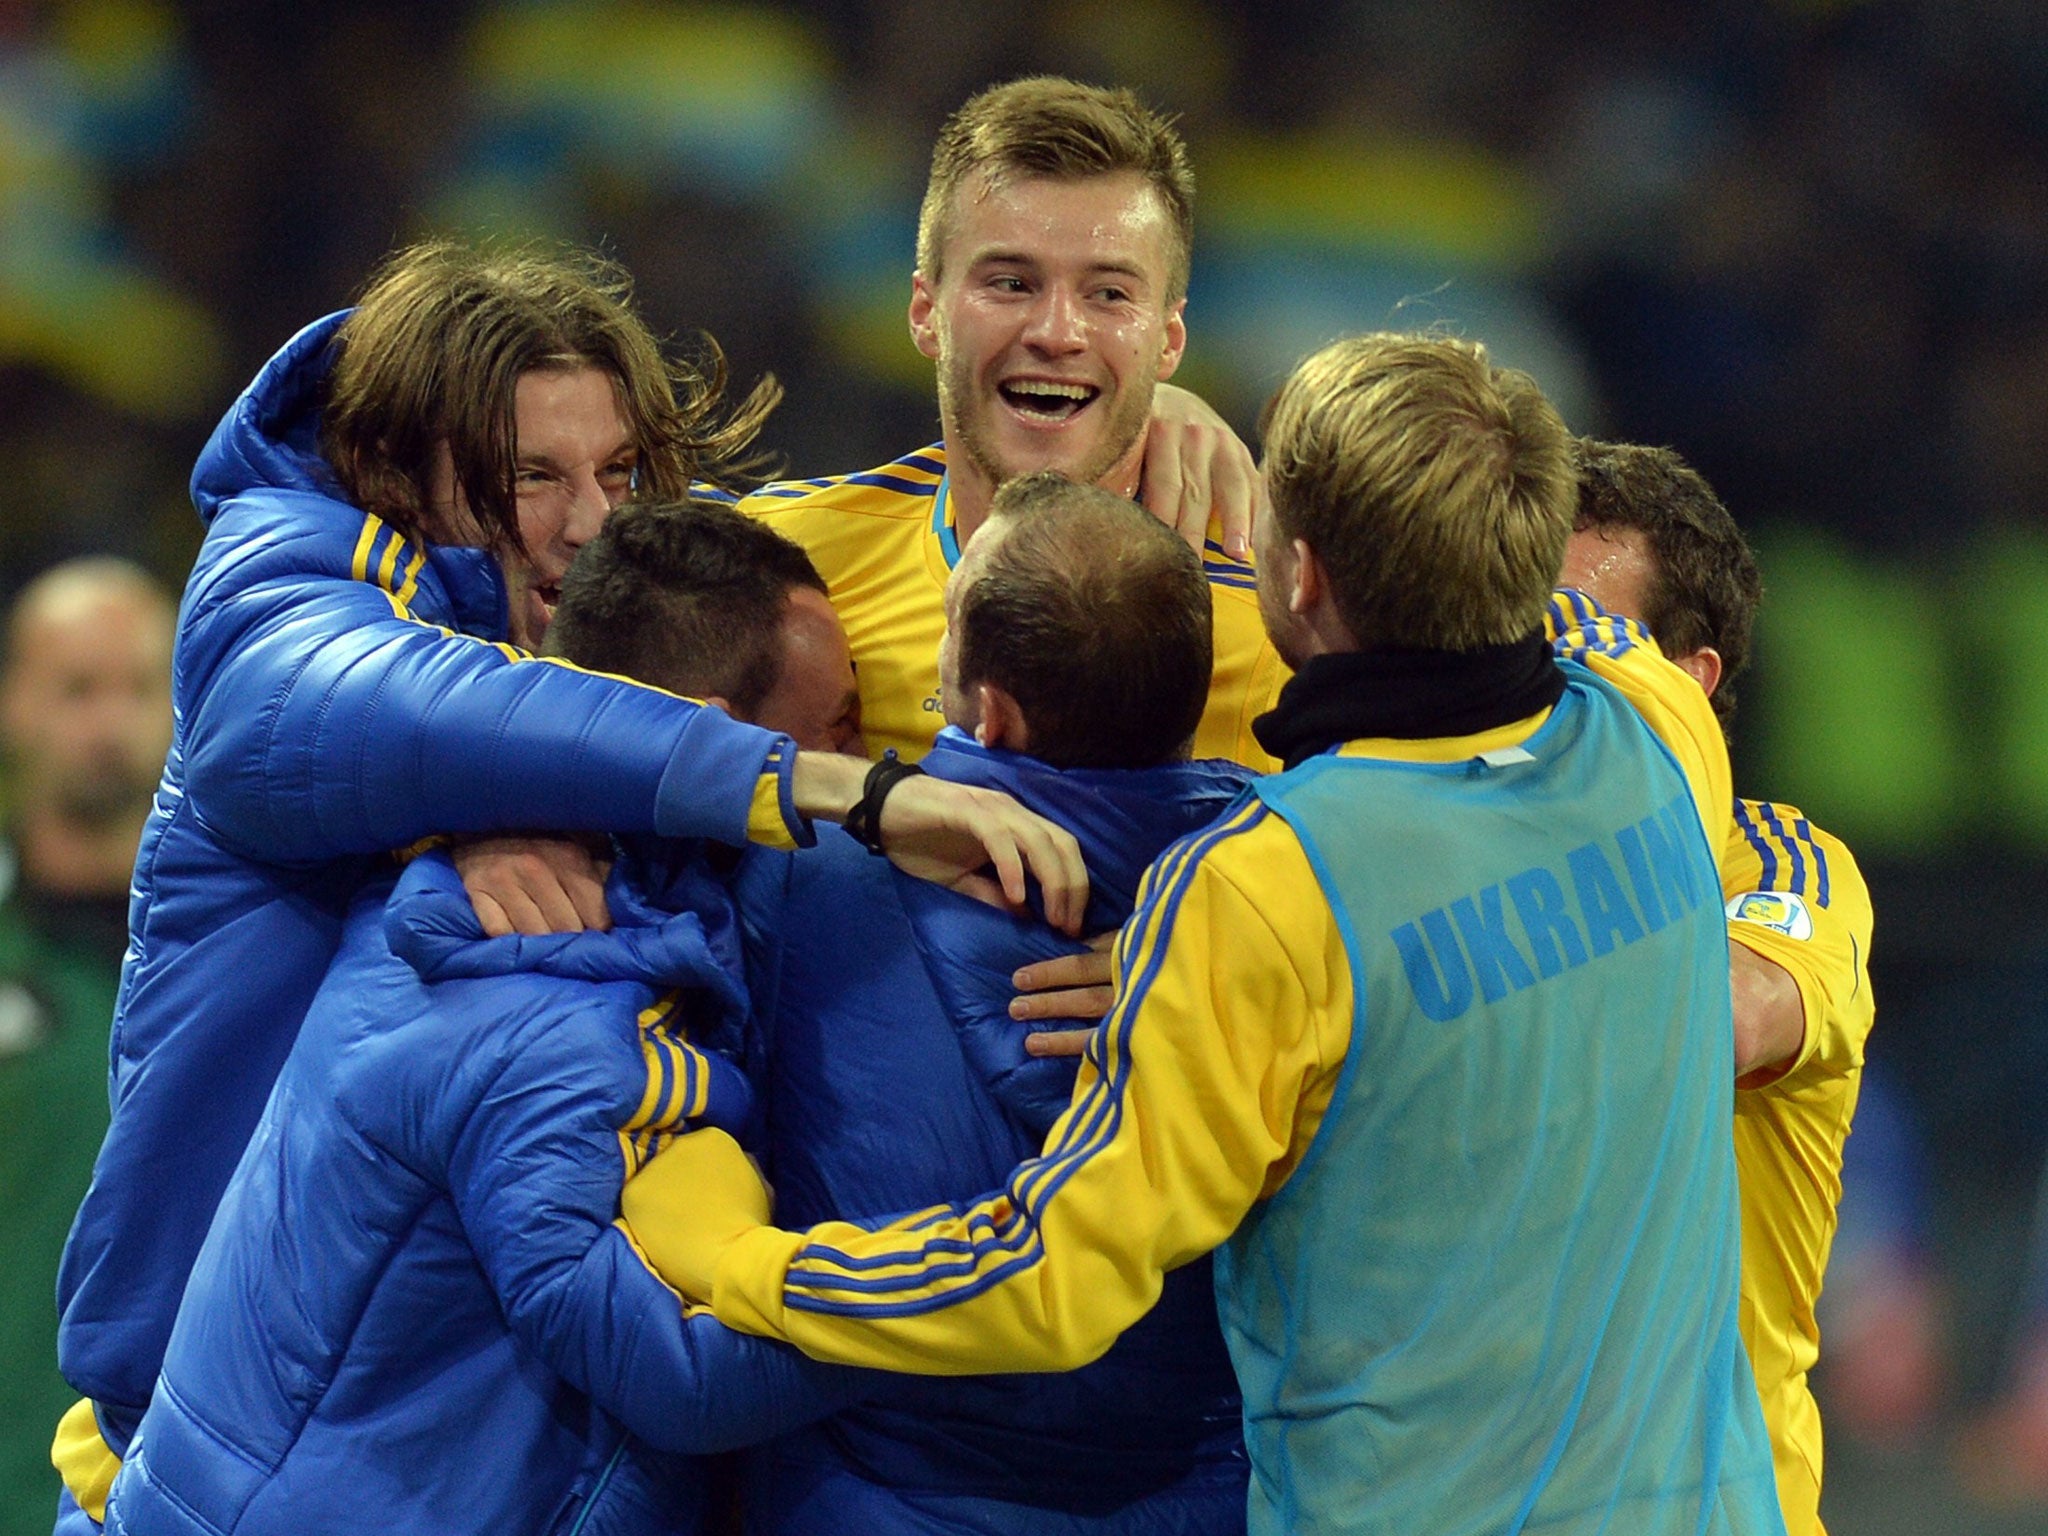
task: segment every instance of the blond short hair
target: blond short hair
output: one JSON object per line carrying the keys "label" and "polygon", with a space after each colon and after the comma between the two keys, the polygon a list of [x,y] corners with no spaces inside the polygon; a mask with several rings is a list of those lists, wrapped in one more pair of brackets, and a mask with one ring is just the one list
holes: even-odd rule
{"label": "blond short hair", "polygon": [[1279,531],[1312,547],[1329,575],[1336,609],[1362,648],[1415,647],[1463,651],[1521,640],[1538,627],[1573,525],[1576,491],[1571,437],[1556,412],[1527,374],[1494,367],[1480,345],[1436,335],[1380,333],[1339,340],[1303,361],[1274,398],[1265,422],[1264,465]]}
{"label": "blond short hair", "polygon": [[1173,236],[1167,298],[1170,304],[1185,296],[1192,251],[1194,179],[1186,147],[1169,118],[1149,110],[1130,89],[1094,87],[1054,76],[1037,76],[993,87],[971,98],[944,124],[936,144],[918,226],[917,270],[933,284],[941,278],[941,257],[960,190],[979,173],[991,190],[1020,177],[1077,180],[1125,172],[1139,174],[1160,197]]}

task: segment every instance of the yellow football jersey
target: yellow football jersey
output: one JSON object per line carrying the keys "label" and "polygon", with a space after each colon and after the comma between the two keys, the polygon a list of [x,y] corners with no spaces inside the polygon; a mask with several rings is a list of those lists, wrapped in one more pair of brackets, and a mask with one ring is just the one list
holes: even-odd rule
{"label": "yellow football jersey", "polygon": [[1779,1490],[1789,1536],[1821,1532],[1822,1435],[1819,1414],[1806,1378],[1820,1351],[1815,1309],[1836,1225],[1843,1147],[1853,1117],[1873,1008],[1867,965],[1873,918],[1868,890],[1847,848],[1790,806],[1741,799],[1721,865],[1731,939],[1786,968],[1798,983],[1806,1020],[1805,1039],[1794,1059],[1737,1084],[1735,1132],[1743,1230],[1740,1322],[1772,1438]]}
{"label": "yellow football jersey", "polygon": [[[861,698],[863,732],[872,753],[892,747],[909,760],[922,757],[945,722],[939,693],[938,654],[945,627],[943,589],[960,553],[948,502],[944,448],[934,444],[871,471],[832,478],[774,483],[740,499],[739,507],[805,548],[827,583],[832,601],[847,631]],[[1196,756],[1230,758],[1261,772],[1280,766],[1255,743],[1252,720],[1271,707],[1288,673],[1264,632],[1257,606],[1252,568],[1226,558],[1213,540],[1202,557],[1213,595],[1215,665],[1208,705],[1194,740]]]}

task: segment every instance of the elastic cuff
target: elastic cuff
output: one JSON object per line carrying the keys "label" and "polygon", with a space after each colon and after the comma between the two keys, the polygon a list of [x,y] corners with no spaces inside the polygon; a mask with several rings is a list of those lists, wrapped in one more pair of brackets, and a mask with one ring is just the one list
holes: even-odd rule
{"label": "elastic cuff", "polygon": [[817,835],[812,821],[797,810],[794,793],[795,748],[784,738],[772,749],[754,789],[746,831],[750,842],[784,850],[815,845]]}
{"label": "elastic cuff", "polygon": [[75,1503],[96,1522],[104,1522],[106,1501],[121,1464],[101,1430],[92,1400],[81,1399],[62,1415],[52,1446],[50,1461]]}
{"label": "elastic cuff", "polygon": [[719,1258],[715,1272],[713,1306],[721,1322],[741,1332],[787,1340],[783,1297],[786,1272],[804,1240],[804,1234],[764,1226],[750,1229],[733,1241]]}

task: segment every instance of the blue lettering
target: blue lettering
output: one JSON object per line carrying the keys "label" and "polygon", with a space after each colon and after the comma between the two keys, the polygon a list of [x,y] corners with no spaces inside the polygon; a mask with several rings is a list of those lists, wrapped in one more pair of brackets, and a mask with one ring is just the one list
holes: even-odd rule
{"label": "blue lettering", "polygon": [[1520,990],[1534,985],[1536,978],[1506,930],[1500,887],[1490,884],[1480,891],[1477,908],[1470,897],[1458,897],[1450,909],[1478,979],[1481,992],[1487,1002],[1499,1001],[1510,989]]}
{"label": "blue lettering", "polygon": [[1688,794],[1673,800],[1659,814],[1669,834],[1673,870],[1689,892],[1697,892],[1693,903],[1718,891],[1718,870],[1712,862],[1714,855],[1707,852],[1704,868],[1702,864],[1703,838],[1700,834],[1698,809]]}
{"label": "blue lettering", "polygon": [[1596,844],[1589,843],[1573,850],[1567,856],[1593,955],[1604,956],[1615,948],[1617,936],[1623,945],[1638,941],[1645,935],[1613,869]]}
{"label": "blue lettering", "polygon": [[1687,854],[1692,844],[1682,821],[1674,825],[1675,816],[1696,819],[1689,795],[1678,800],[1638,824],[1644,852],[1667,911],[1674,917],[1697,909],[1701,898],[1700,882],[1694,862]]}
{"label": "blue lettering", "polygon": [[1562,886],[1551,870],[1538,866],[1511,877],[1505,885],[1525,931],[1542,977],[1548,980],[1567,966],[1578,967],[1589,960],[1583,939],[1568,912]]}
{"label": "blue lettering", "polygon": [[1441,1023],[1454,1020],[1470,1007],[1474,993],[1473,982],[1444,911],[1439,908],[1426,913],[1419,921],[1428,934],[1427,944],[1414,923],[1406,923],[1392,931],[1392,936],[1419,1006],[1426,1016]]}
{"label": "blue lettering", "polygon": [[1615,836],[1647,929],[1653,933],[1665,926],[1667,920],[1659,902],[1641,840],[1636,827],[1623,827]]}

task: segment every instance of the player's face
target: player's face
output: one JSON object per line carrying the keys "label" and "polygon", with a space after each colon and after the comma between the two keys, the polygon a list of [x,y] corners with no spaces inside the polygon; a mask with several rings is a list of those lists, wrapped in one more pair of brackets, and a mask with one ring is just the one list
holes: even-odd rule
{"label": "player's face", "polygon": [[792,587],[781,630],[782,663],[776,684],[753,713],[753,723],[792,737],[799,749],[864,754],[859,697],[845,631],[826,597],[810,588]]}
{"label": "player's face", "polygon": [[1155,384],[1174,373],[1185,344],[1181,301],[1167,298],[1174,236],[1159,193],[1134,172],[1076,180],[1018,179],[993,190],[979,177],[961,187],[941,254],[939,282],[916,276],[909,318],[919,349],[935,359],[942,421],[956,476],[973,477],[984,495],[1012,477],[1049,469],[1126,494],[1134,489]]}
{"label": "player's face", "polygon": [[[530,650],[540,649],[559,597],[560,582],[576,552],[598,532],[609,512],[631,494],[638,455],[611,375],[594,367],[532,370],[518,380],[515,397],[515,486],[518,525],[524,549],[499,551],[498,560],[508,591],[510,641]],[[430,488],[439,527],[451,542],[479,545],[487,542],[471,514],[444,447]]]}
{"label": "player's face", "polygon": [[16,631],[12,656],[1,693],[8,752],[16,771],[16,799],[52,809],[67,821],[88,826],[113,825],[142,813],[161,772],[173,730],[170,699],[171,623],[166,610],[123,589],[69,592],[25,615]]}
{"label": "player's face", "polygon": [[1655,573],[1654,559],[1643,531],[1627,527],[1575,529],[1568,542],[1558,585],[1583,592],[1611,613],[1642,622]]}

